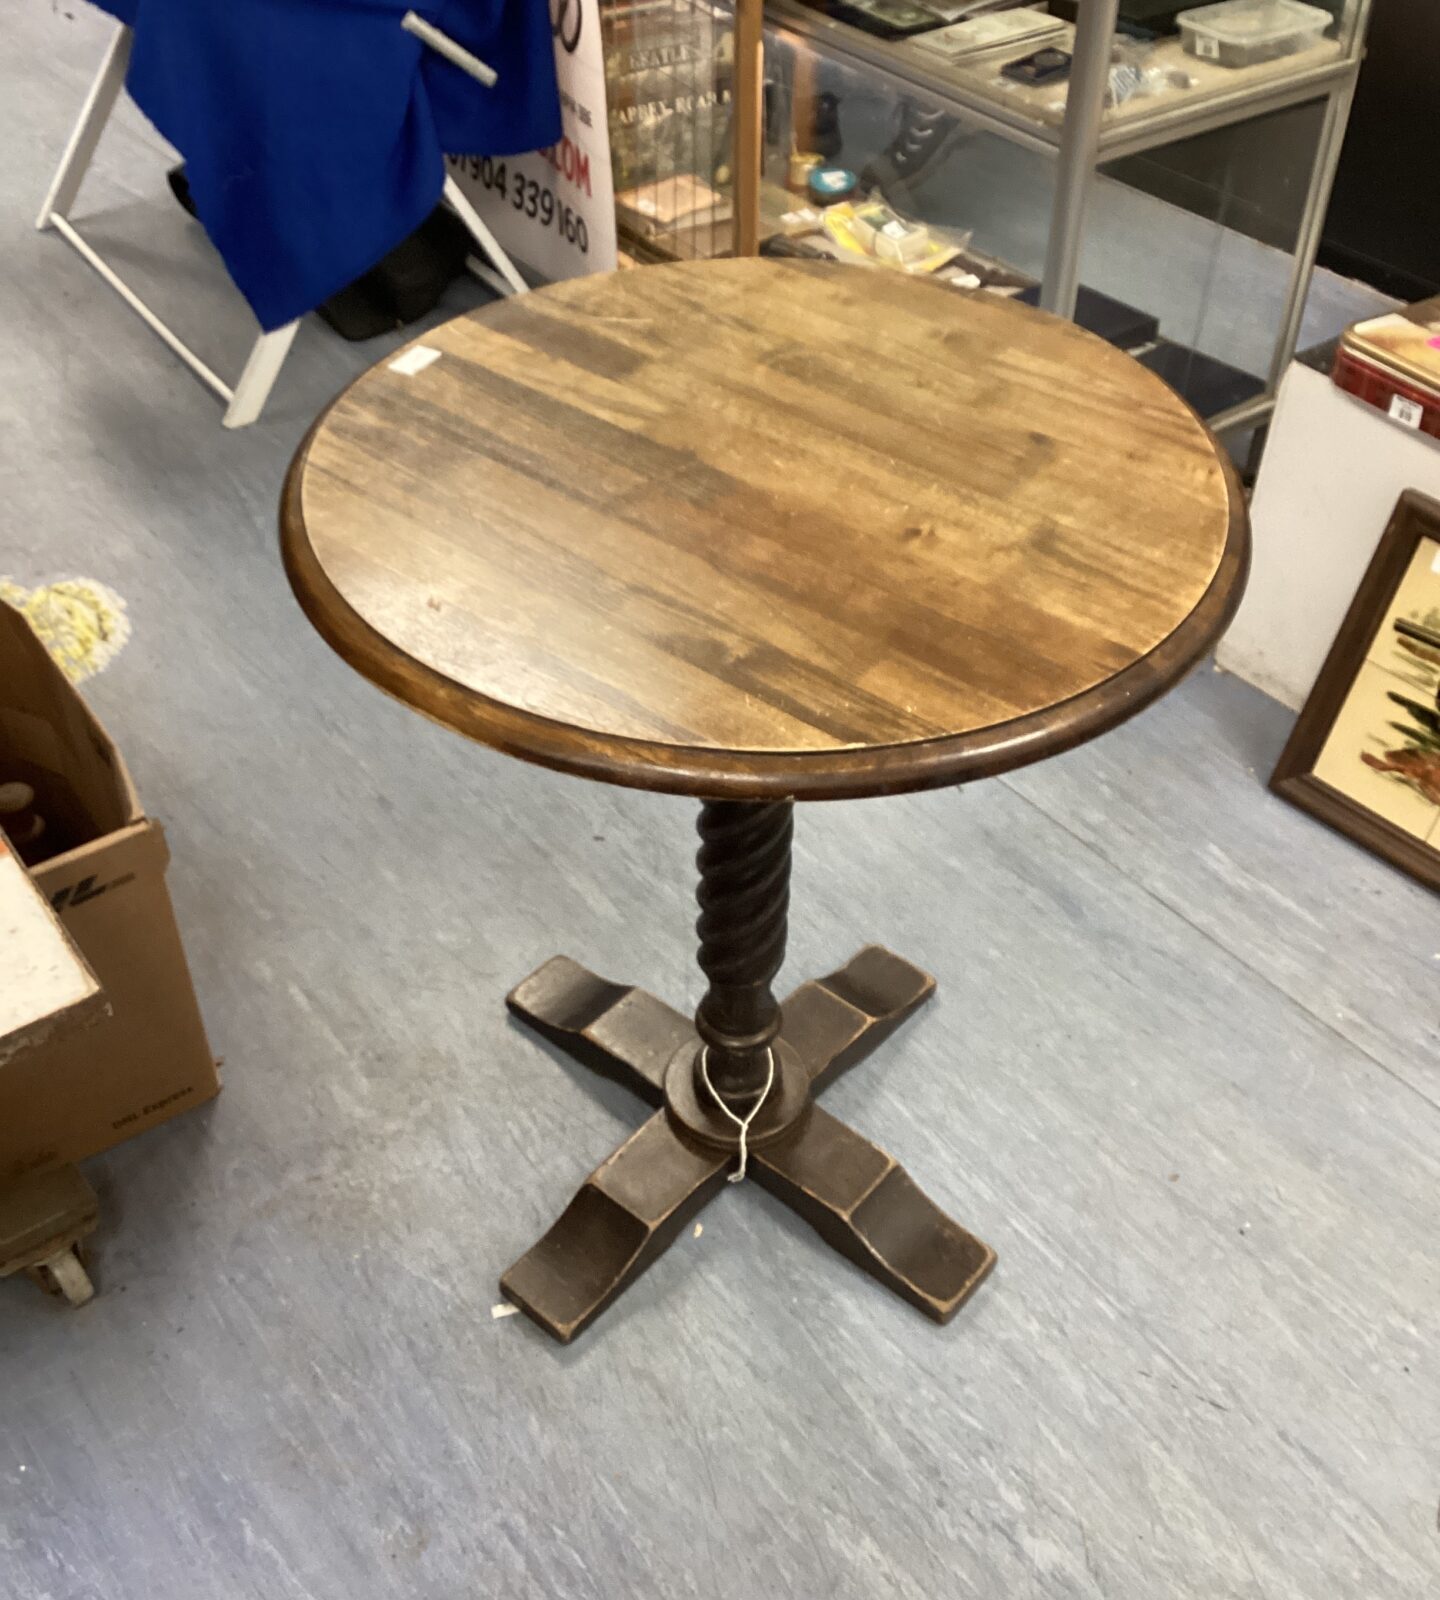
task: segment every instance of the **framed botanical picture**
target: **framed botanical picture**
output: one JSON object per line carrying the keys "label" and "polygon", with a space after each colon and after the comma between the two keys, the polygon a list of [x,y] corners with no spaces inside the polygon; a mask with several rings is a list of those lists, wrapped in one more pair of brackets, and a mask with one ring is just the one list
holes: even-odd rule
{"label": "framed botanical picture", "polygon": [[1440,888],[1440,503],[1410,490],[1402,496],[1271,779],[1271,789],[1434,888]]}

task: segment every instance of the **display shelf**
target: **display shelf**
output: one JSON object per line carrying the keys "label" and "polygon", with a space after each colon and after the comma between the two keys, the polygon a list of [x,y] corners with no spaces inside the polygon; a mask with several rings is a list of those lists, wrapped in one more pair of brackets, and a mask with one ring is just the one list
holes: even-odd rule
{"label": "display shelf", "polygon": [[[1231,129],[1231,139],[1244,139],[1244,126],[1278,114],[1305,117],[1318,107],[1312,152],[1279,193],[1302,196],[1270,353],[1238,356],[1228,332],[1205,350],[1194,318],[1176,318],[1148,355],[1192,399],[1217,430],[1253,426],[1266,420],[1281,376],[1296,350],[1321,229],[1363,53],[1372,0],[1319,0],[1334,15],[1334,35],[1288,57],[1234,68],[1189,55],[1178,37],[1155,42],[1137,60],[1116,49],[1119,0],[1085,0],[1055,42],[1069,49],[1072,59],[1068,82],[1035,88],[1017,85],[999,72],[1014,52],[1006,47],[952,63],[914,39],[885,40],[797,0],[765,0],[782,89],[805,96],[827,69],[866,79],[918,118],[917,128],[936,128],[936,114],[947,114],[968,133],[983,133],[1054,163],[1043,266],[1037,273],[1032,238],[1025,242],[1023,266],[1038,277],[1040,305],[1064,317],[1075,317],[1089,207],[1102,169],[1147,151]],[[1112,106],[1106,104],[1116,62],[1183,76],[1184,81]],[[1220,264],[1229,220],[1217,212],[1211,269]],[[974,224],[973,214],[918,218],[954,231]],[[1119,274],[1130,286],[1116,289],[1122,301],[1142,298],[1133,273]],[[1012,230],[1010,247],[991,241],[1013,260],[1019,239]],[[1283,143],[1281,159],[1295,160],[1295,146]]]}
{"label": "display shelf", "polygon": [[[1325,39],[1307,51],[1249,67],[1229,68],[1186,54],[1178,37],[1158,42],[1146,64],[1183,71],[1193,80],[1192,88],[1176,88],[1104,109],[1100,122],[1097,153],[1101,160],[1112,160],[1314,99],[1352,80],[1359,66],[1358,34],[1346,23],[1343,38]],[[828,16],[797,0],[767,0],[766,13],[773,30],[789,42],[875,69],[925,94],[946,108],[1038,149],[1059,150],[1069,97],[1064,84],[1030,88],[1001,77],[999,69],[1010,56],[1007,50],[987,52],[961,64],[947,63],[912,39],[888,41]],[[1075,28],[1067,24],[1059,47],[1073,49]]]}

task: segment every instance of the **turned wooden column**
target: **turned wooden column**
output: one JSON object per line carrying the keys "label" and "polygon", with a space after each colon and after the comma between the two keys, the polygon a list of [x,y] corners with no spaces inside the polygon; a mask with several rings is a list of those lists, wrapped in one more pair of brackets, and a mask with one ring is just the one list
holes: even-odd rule
{"label": "turned wooden column", "polygon": [[696,1011],[696,1027],[706,1051],[709,1080],[716,1092],[741,1113],[764,1088],[770,1068],[770,1050],[780,1030],[780,1008],[770,985],[784,964],[793,832],[793,804],[788,801],[769,803],[705,801],[696,824],[702,842],[696,858],[699,871],[698,961],[710,984]]}

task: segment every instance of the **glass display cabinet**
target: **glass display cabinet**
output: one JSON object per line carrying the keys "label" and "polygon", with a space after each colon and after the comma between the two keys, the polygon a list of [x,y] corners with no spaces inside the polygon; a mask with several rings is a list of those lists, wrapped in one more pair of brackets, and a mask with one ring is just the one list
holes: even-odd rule
{"label": "glass display cabinet", "polygon": [[[1371,0],[1236,0],[1207,14],[1162,0],[1033,0],[1025,9],[996,5],[989,22],[936,25],[923,15],[979,11],[974,0],[767,0],[765,144],[761,235],[771,251],[863,256],[867,243],[908,260],[883,263],[1021,296],[1093,328],[1160,372],[1219,430],[1263,422],[1299,338],[1321,230],[1362,55]],[[817,169],[852,173],[856,191],[840,214],[810,181]]]}
{"label": "glass display cabinet", "polygon": [[604,0],[600,8],[617,231],[625,255],[637,262],[704,258],[725,253],[732,247],[734,202],[734,15],[729,7],[706,0]]}

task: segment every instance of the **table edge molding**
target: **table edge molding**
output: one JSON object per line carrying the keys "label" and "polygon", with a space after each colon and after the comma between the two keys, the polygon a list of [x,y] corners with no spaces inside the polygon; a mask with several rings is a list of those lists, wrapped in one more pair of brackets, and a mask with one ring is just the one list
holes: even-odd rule
{"label": "table edge molding", "polygon": [[1052,706],[979,729],[920,741],[819,751],[745,751],[664,743],[601,733],[539,716],[469,689],[403,652],[357,613],[328,577],[310,541],[303,513],[302,482],[312,443],[348,387],[320,414],[303,439],[287,472],[280,508],[281,555],[290,585],[311,623],[340,658],[382,690],[441,725],[510,756],[586,779],[650,791],[708,798],[825,800],[896,794],[950,786],[1001,774],[1066,751],[1124,722],[1173,687],[1213,648],[1238,608],[1250,562],[1249,524],[1244,492],[1230,458],[1198,417],[1225,475],[1230,507],[1226,541],[1211,582],[1193,610],[1156,646],[1111,678]]}

